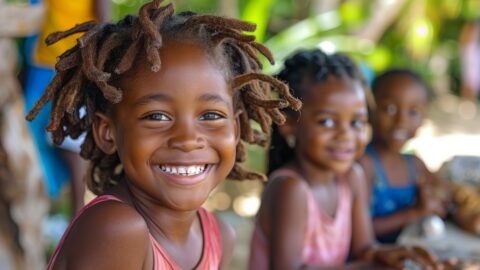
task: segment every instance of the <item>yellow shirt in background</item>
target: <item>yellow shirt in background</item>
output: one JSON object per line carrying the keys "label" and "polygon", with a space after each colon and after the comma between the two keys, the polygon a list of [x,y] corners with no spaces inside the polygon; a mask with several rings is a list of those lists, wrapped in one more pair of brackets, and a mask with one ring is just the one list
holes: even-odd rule
{"label": "yellow shirt in background", "polygon": [[44,2],[47,10],[45,19],[34,56],[34,63],[44,66],[54,66],[56,62],[56,58],[68,49],[72,47],[76,44],[76,39],[81,35],[79,34],[70,36],[70,37],[63,39],[53,45],[47,46],[45,42],[46,37],[51,33],[58,31],[64,31],[71,28],[77,24],[92,20],[96,20],[94,9],[94,0],[45,0]]}

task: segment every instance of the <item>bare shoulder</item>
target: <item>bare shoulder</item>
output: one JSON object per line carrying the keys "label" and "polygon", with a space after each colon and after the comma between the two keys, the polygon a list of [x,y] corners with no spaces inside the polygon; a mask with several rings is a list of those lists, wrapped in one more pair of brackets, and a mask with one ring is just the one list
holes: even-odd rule
{"label": "bare shoulder", "polygon": [[[281,224],[286,226],[291,223],[304,220],[307,214],[307,200],[308,184],[302,179],[293,175],[281,176],[270,178],[263,195],[262,202],[258,215],[258,219],[263,233],[269,238],[272,234],[273,227],[272,224]],[[296,227],[288,226],[292,229]]]}
{"label": "bare shoulder", "polygon": [[364,154],[358,161],[358,163],[362,168],[364,172],[365,177],[368,182],[372,182],[371,181],[374,175],[374,166],[373,161],[371,156]]}
{"label": "bare shoulder", "polygon": [[291,197],[295,197],[299,196],[303,197],[309,188],[307,183],[302,179],[293,175],[289,175],[287,176],[280,176],[273,178],[269,179],[269,182],[267,186],[267,191],[271,192],[275,196],[286,197],[284,196]]}
{"label": "bare shoulder", "polygon": [[275,178],[270,180],[272,181],[266,191],[269,193],[270,212],[274,215],[272,215],[274,222],[283,222],[287,219],[294,218],[299,218],[302,213],[307,214],[307,198],[310,187],[306,181],[294,175],[289,175]]}
{"label": "bare shoulder", "polygon": [[425,164],[422,159],[415,155],[411,155],[411,156],[416,168],[421,172],[424,172],[428,170]]}
{"label": "bare shoulder", "polygon": [[93,206],[85,211],[77,220],[66,239],[61,251],[56,262],[59,267],[54,269],[142,269],[148,256],[150,248],[149,236],[147,224],[139,213],[134,209],[125,203],[114,201],[106,201]]}
{"label": "bare shoulder", "polygon": [[361,191],[367,190],[368,183],[365,172],[363,168],[359,163],[355,162],[352,164],[352,168],[348,175],[348,179],[352,189],[352,193],[356,194]]}

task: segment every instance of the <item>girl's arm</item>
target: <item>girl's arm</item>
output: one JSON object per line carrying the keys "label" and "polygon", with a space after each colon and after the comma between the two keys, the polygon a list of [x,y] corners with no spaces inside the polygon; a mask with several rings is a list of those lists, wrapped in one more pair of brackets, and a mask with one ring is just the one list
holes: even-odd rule
{"label": "girl's arm", "polygon": [[407,225],[412,223],[416,221],[425,215],[418,207],[414,206],[409,208],[398,211],[390,215],[383,217],[379,217],[373,218],[373,228],[376,236],[380,236],[399,230],[403,228]]}
{"label": "girl's arm", "polygon": [[216,218],[219,230],[222,240],[222,256],[220,265],[219,269],[223,270],[224,269],[230,269],[230,267],[229,266],[232,258],[234,247],[235,242],[235,238],[236,238],[234,229],[228,224],[227,224],[217,217],[218,218]]}
{"label": "girl's arm", "polygon": [[307,217],[307,203],[306,192],[309,187],[301,179],[287,178],[279,178],[272,181],[267,188],[265,197],[270,199],[268,213],[270,217],[270,231],[263,229],[269,239],[270,257],[270,269],[275,270],[286,269],[290,270],[297,269],[304,269],[302,264],[302,255]]}
{"label": "girl's arm", "polygon": [[100,205],[94,206],[85,211],[72,228],[60,252],[53,269],[67,269],[71,270],[82,269],[116,269],[120,270],[125,269],[147,269],[151,270],[153,267],[153,256],[148,231],[147,225],[144,220],[135,210],[123,203],[115,202],[104,202]]}
{"label": "girl's arm", "polygon": [[364,172],[361,166],[357,164],[353,164],[351,172],[349,174],[349,183],[351,184],[352,200],[352,233],[351,252],[354,257],[357,258],[361,257],[367,249],[373,246],[375,242],[374,234],[372,228],[372,223],[369,212],[368,199],[368,187]]}

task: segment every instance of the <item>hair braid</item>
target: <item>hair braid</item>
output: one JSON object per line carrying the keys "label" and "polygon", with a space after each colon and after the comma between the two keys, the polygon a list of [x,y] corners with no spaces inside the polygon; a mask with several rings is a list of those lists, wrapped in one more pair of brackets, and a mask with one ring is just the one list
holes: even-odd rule
{"label": "hair braid", "polygon": [[[80,24],[67,31],[54,33],[47,38],[47,43],[52,44],[75,33],[85,33],[77,41],[77,45],[60,56],[56,65],[57,74],[33,108],[27,115],[27,119],[31,121],[48,101],[53,100],[51,119],[48,129],[53,135],[53,139],[56,144],[61,143],[66,136],[77,137],[86,131],[86,137],[81,149],[81,156],[91,161],[87,182],[89,189],[99,195],[108,188],[117,184],[124,176],[121,163],[117,154],[107,155],[96,146],[91,129],[96,112],[104,112],[122,99],[122,90],[114,85],[119,76],[130,70],[141,55],[145,55],[153,73],[161,69],[161,61],[159,52],[165,39],[193,41],[227,65],[226,77],[231,85],[235,109],[240,111],[241,140],[237,146],[237,160],[228,178],[235,179],[265,179],[263,175],[246,171],[237,163],[246,160],[245,142],[252,144],[266,145],[271,121],[281,124],[284,120],[279,109],[290,105],[293,109],[298,110],[302,104],[288,92],[288,86],[272,77],[261,74],[261,64],[256,53],[260,53],[273,63],[273,58],[267,48],[255,42],[254,36],[242,33],[255,31],[255,25],[244,21],[208,15],[198,15],[192,12],[185,12],[175,15],[172,4],[161,7],[162,0],[154,0],[141,7],[138,16],[127,16],[118,22],[110,24],[99,24],[91,22]],[[251,120],[259,122],[262,131],[252,129],[250,125]],[[271,100],[271,90],[278,92],[279,100]]]}
{"label": "hair braid", "polygon": [[[299,99],[303,99],[305,92],[309,89],[304,89],[303,85],[305,81],[320,83],[326,81],[329,76],[343,77],[361,83],[366,94],[367,102],[371,100],[367,85],[365,80],[356,66],[349,57],[342,54],[338,54],[328,55],[317,48],[312,50],[303,50],[296,53],[286,60],[283,68],[276,77],[289,85],[292,96]],[[277,125],[273,125],[271,144],[268,156],[268,173],[270,173],[294,159],[295,155],[294,150],[287,142],[280,133]],[[283,110],[288,113],[292,113],[291,109],[287,108]],[[277,117],[284,117],[278,111]]]}

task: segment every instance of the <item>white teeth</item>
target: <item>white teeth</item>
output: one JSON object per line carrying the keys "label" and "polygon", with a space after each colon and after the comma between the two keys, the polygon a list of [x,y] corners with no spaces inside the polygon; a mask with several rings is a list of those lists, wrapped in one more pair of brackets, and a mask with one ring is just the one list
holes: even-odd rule
{"label": "white teeth", "polygon": [[184,166],[172,166],[162,165],[160,166],[159,166],[161,170],[170,174],[180,175],[185,176],[190,176],[197,175],[203,173],[206,167],[206,165],[198,166],[200,165]]}
{"label": "white teeth", "polygon": [[407,140],[408,138],[408,132],[405,130],[395,130],[392,135],[393,135],[393,138],[399,140]]}

